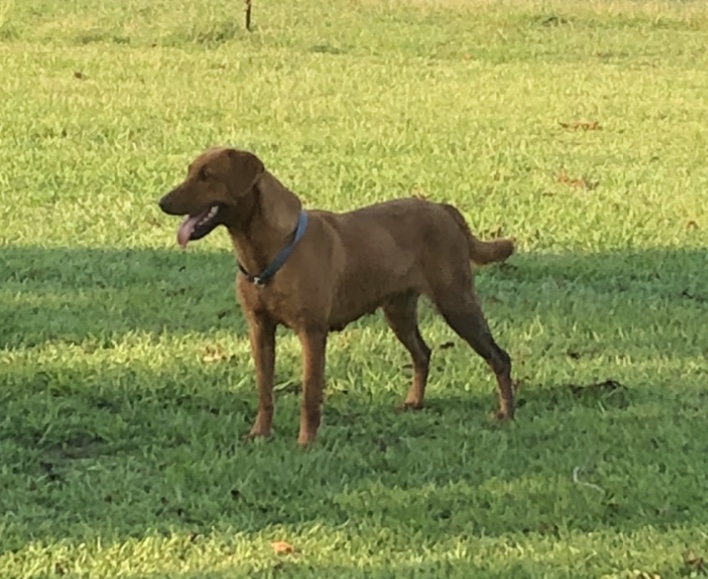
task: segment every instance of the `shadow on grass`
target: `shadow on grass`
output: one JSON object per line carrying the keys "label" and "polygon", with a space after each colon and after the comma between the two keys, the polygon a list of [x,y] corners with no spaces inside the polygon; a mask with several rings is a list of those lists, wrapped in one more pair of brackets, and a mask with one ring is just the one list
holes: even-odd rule
{"label": "shadow on grass", "polygon": [[[249,383],[233,390],[211,385],[202,391],[181,391],[171,375],[137,368],[140,383],[116,385],[112,373],[74,372],[75,389],[5,393],[1,402],[6,414],[0,426],[0,449],[7,467],[0,480],[7,491],[0,499],[6,518],[1,551],[20,549],[31,541],[115,539],[176,532],[208,535],[221,527],[255,534],[269,528],[299,529],[311,525],[339,530],[352,525],[394,533],[389,547],[405,549],[412,535],[426,543],[479,536],[530,535],[561,539],[570,533],[605,530],[630,531],[649,525],[660,530],[705,520],[708,507],[698,466],[708,453],[708,441],[695,435],[696,424],[706,421],[706,399],[678,400],[658,385],[640,392],[559,387],[521,394],[517,423],[501,425],[488,416],[495,406],[493,392],[431,397],[423,412],[398,414],[391,404],[373,403],[360,393],[332,392],[325,404],[325,421],[317,447],[307,452],[295,448],[299,394],[285,391],[278,397],[275,435],[270,441],[241,441],[255,415],[255,394]],[[661,373],[659,383],[671,377]]]}
{"label": "shadow on grass", "polygon": [[[548,579],[581,576],[578,570],[572,566],[531,560],[500,564],[494,561],[485,564],[464,560],[443,560],[435,562],[423,562],[416,564],[354,564],[350,566],[338,565],[322,565],[302,563],[293,558],[284,557],[249,573],[248,577],[255,579],[263,577],[284,576],[312,576],[345,578],[358,577],[365,577],[369,579],[394,579],[400,577],[448,577],[463,578],[474,577],[479,579],[504,577],[525,578],[543,577]],[[243,574],[243,567],[235,565],[229,569],[216,571],[169,572],[169,578],[174,579],[185,579],[198,577],[202,579],[230,579]],[[691,577],[692,566],[683,562],[679,557],[675,557],[675,564],[646,572],[639,569],[631,571],[638,577],[667,577],[682,576]],[[154,574],[129,576],[128,579],[156,579],[164,577],[162,573],[157,572]],[[588,568],[586,576],[592,576],[592,572]],[[695,576],[702,572],[702,566]]]}
{"label": "shadow on grass", "polygon": [[[452,537],[536,534],[561,538],[574,531],[633,530],[649,525],[663,529],[707,519],[708,503],[696,465],[708,456],[708,442],[695,435],[695,425],[706,421],[706,401],[690,371],[681,377],[686,389],[667,388],[677,376],[675,363],[649,369],[650,383],[635,384],[632,364],[607,363],[606,376],[595,384],[535,384],[520,393],[519,421],[503,426],[485,418],[494,406],[494,394],[430,395],[426,411],[396,415],[388,404],[372,403],[364,392],[329,392],[320,446],[312,452],[294,452],[299,396],[289,391],[279,395],[276,439],[267,443],[241,443],[237,437],[247,430],[255,413],[255,394],[245,365],[234,385],[232,370],[205,371],[196,364],[161,369],[133,364],[101,369],[76,360],[57,362],[64,381],[58,386],[40,372],[11,365],[0,374],[11,387],[1,395],[0,448],[7,467],[0,475],[4,521],[2,550],[17,550],[36,540],[139,537],[148,532],[207,534],[220,526],[256,533],[280,524],[298,528],[315,524],[336,529],[354,521],[372,532],[391,529],[393,548],[409,548],[412,535],[429,544]],[[220,327],[244,331],[232,294],[233,258],[228,254],[72,249],[3,248],[0,274],[7,283],[0,292],[3,319],[0,344],[9,350],[36,346],[48,340],[81,340],[94,336],[116,337],[129,332],[205,332]],[[680,363],[683,355],[706,357],[706,326],[684,324],[706,313],[708,252],[695,250],[654,250],[639,253],[580,256],[517,256],[509,266],[488,268],[478,275],[480,292],[496,319],[506,315],[509,334],[537,323],[557,334],[547,351],[534,352],[534,357],[558,356],[570,363],[598,353],[582,349],[581,332],[595,332],[594,346],[627,341],[637,348],[655,348],[666,360]],[[204,381],[204,388],[183,386],[186,374]],[[464,354],[459,347],[445,354],[448,364]],[[405,392],[406,381],[394,367],[391,372]],[[600,486],[600,491],[581,484],[584,480]]]}
{"label": "shadow on grass", "polygon": [[0,310],[4,316],[0,331],[0,347],[28,347],[52,340],[79,342],[87,338],[112,339],[131,332],[170,333],[202,332],[224,327],[236,332],[243,329],[242,319],[235,302],[234,285],[236,266],[232,253],[181,252],[177,250],[107,249],[69,248],[4,247],[0,253],[0,278],[4,281],[0,293]]}

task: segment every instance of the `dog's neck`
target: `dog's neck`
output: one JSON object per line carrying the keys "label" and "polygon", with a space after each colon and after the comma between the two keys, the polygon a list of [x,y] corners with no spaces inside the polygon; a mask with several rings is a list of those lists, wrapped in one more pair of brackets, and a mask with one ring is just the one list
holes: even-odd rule
{"label": "dog's neck", "polygon": [[250,198],[250,207],[246,207],[239,222],[227,226],[237,259],[248,272],[255,275],[264,270],[280,250],[290,242],[297,226],[301,208],[301,204],[297,196],[286,188],[270,173],[265,172],[253,188],[253,194]]}

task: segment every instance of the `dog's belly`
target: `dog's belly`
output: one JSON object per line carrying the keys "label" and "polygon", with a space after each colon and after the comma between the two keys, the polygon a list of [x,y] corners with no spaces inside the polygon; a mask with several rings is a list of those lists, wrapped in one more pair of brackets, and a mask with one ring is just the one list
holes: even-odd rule
{"label": "dog's belly", "polygon": [[373,314],[390,300],[401,294],[411,292],[419,294],[424,291],[418,275],[415,275],[415,269],[411,269],[407,274],[386,278],[382,276],[372,279],[366,276],[349,280],[348,284],[339,287],[331,306],[329,317],[329,326],[331,331],[340,331],[349,324],[365,316]]}
{"label": "dog's belly", "polygon": [[381,303],[374,303],[355,311],[341,312],[337,312],[330,316],[329,325],[329,331],[338,332],[344,330],[347,325],[365,316],[373,314],[380,307]]}

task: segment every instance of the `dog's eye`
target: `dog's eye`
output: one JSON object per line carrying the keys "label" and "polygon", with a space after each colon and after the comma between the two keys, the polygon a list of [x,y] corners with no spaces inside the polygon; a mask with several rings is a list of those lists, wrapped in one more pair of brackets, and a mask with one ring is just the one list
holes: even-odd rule
{"label": "dog's eye", "polygon": [[207,180],[209,176],[209,174],[205,166],[200,169],[199,176],[199,178],[202,180]]}

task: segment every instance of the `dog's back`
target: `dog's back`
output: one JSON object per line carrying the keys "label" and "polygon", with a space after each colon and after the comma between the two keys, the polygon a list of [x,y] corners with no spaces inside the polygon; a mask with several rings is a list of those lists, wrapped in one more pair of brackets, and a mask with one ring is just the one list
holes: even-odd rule
{"label": "dog's back", "polygon": [[509,240],[481,241],[473,235],[463,217],[453,206],[415,198],[406,198],[379,203],[344,213],[335,213],[324,211],[311,211],[311,219],[323,221],[322,225],[332,232],[327,237],[334,245],[332,252],[333,259],[326,265],[334,269],[335,287],[332,315],[334,326],[339,326],[375,309],[389,297],[411,291],[431,296],[434,284],[445,284],[457,278],[471,276],[470,261],[480,264],[503,260],[513,252],[513,243]]}

